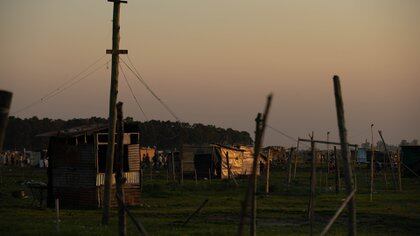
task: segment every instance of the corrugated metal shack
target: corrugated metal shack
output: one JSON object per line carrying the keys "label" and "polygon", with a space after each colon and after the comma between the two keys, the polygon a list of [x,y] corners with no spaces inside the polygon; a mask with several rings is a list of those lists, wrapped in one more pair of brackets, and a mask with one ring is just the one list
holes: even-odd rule
{"label": "corrugated metal shack", "polygon": [[[106,156],[108,140],[107,125],[87,125],[54,132],[45,133],[37,136],[42,137],[49,137],[49,145],[48,150],[49,162],[49,166],[47,170],[48,178],[48,205],[52,207],[55,198],[59,197],[61,206],[67,208],[92,208],[101,207],[102,203],[104,187],[104,180],[106,165]],[[123,175],[127,180],[125,185],[124,183],[125,200],[128,205],[134,205],[139,204],[140,196],[140,180],[139,133],[124,133],[124,158]],[[111,205],[116,206],[115,191],[115,185],[111,192],[112,196]],[[116,178],[112,177],[113,185]]]}
{"label": "corrugated metal shack", "polygon": [[[198,146],[188,145],[184,145],[181,151],[181,158],[177,158],[175,154],[175,163],[181,160],[182,162],[182,168],[185,176],[194,176],[196,171],[198,178],[211,178],[224,179],[228,178],[228,166],[230,169],[232,174],[235,178],[244,176],[252,173],[253,153],[251,147],[242,146],[238,147],[231,147],[215,144],[205,145]],[[261,161],[265,162],[265,159],[261,158]]]}

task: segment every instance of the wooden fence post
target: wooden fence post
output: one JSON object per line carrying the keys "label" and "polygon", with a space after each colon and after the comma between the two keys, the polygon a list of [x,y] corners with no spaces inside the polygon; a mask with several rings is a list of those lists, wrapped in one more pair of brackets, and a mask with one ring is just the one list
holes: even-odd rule
{"label": "wooden fence post", "polygon": [[335,145],[334,148],[334,152],[335,168],[335,190],[337,195],[340,191],[340,171],[339,160],[337,156],[337,150]]}
{"label": "wooden fence post", "polygon": [[294,159],[294,170],[293,179],[296,179],[297,166],[299,151],[299,144],[300,142],[298,137],[298,139],[296,149],[296,155]]}
{"label": "wooden fence post", "polygon": [[402,191],[402,186],[401,171],[401,149],[398,149],[398,175],[399,191]]}
{"label": "wooden fence post", "polygon": [[[347,132],[345,124],[344,108],[341,90],[340,80],[338,76],[335,75],[333,78],[335,99],[337,116],[338,126],[340,138],[341,146],[341,151],[343,163],[345,180],[346,188],[346,192],[349,196],[353,191],[352,175],[351,164],[350,159],[348,155],[349,154],[347,136]],[[353,196],[349,202],[347,206],[348,206],[348,211],[349,219],[348,224],[349,230],[348,234],[352,236],[356,235],[356,214],[355,197]]]}
{"label": "wooden fence post", "polygon": [[310,134],[311,142],[311,153],[312,157],[311,164],[311,170],[310,181],[311,185],[310,186],[310,195],[308,207],[308,213],[310,224],[310,235],[313,235],[314,213],[315,198],[316,184],[316,159],[315,144],[313,140],[314,136],[314,132],[313,131],[311,136]]}
{"label": "wooden fence post", "polygon": [[268,153],[266,166],[265,177],[265,193],[268,194],[269,194],[269,190],[270,174],[270,150],[269,148]]}
{"label": "wooden fence post", "polygon": [[370,163],[371,167],[370,174],[370,199],[371,203],[373,200],[373,196],[374,174],[375,168],[374,155],[375,157],[374,145],[373,128],[374,124],[371,124],[371,158]]}
{"label": "wooden fence post", "polygon": [[59,208],[60,210],[59,203],[59,198],[56,198],[55,201],[56,218],[56,231],[59,232],[60,230],[60,212]]}
{"label": "wooden fence post", "polygon": [[293,146],[290,150],[290,152],[288,160],[288,176],[287,183],[288,187],[290,187],[292,175],[292,160],[294,155],[295,155]]}
{"label": "wooden fence post", "polygon": [[124,201],[125,197],[124,196],[123,185],[125,181],[123,179],[123,170],[124,162],[123,164],[124,150],[124,134],[123,113],[122,108],[124,103],[118,102],[116,106],[117,110],[117,132],[118,130],[117,136],[116,163],[115,183],[116,181],[116,195],[120,196],[120,199],[116,197],[118,205],[118,214],[119,236],[123,236],[127,235],[126,224],[126,214],[124,208]]}
{"label": "wooden fence post", "polygon": [[262,142],[263,137],[267,119],[269,111],[271,104],[272,96],[271,94],[267,97],[267,101],[264,113],[261,120],[261,113],[258,113],[256,120],[256,127],[254,149],[253,158],[253,171],[249,178],[249,182],[247,190],[244,201],[243,200],[242,205],[238,230],[238,235],[243,235],[243,229],[247,207],[249,203],[251,197],[251,211],[250,236],[256,236],[256,200],[257,176],[257,171],[258,159]]}

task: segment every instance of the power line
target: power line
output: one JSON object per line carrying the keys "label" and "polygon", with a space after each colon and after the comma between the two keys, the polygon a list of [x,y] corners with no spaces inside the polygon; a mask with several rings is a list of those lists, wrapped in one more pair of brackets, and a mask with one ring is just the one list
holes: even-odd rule
{"label": "power line", "polygon": [[[55,89],[51,92],[50,92],[39,99],[20,109],[13,113],[12,115],[16,115],[23,111],[24,111],[40,103],[42,103],[48,100],[53,97],[57,96],[58,95],[67,89],[73,86],[79,82],[86,78],[106,65],[109,61],[105,62],[107,63],[102,64],[98,67],[93,70],[82,77],[76,80],[73,80],[78,77],[73,77],[72,79],[68,81],[67,81],[61,85],[56,89]],[[83,73],[87,71],[85,70],[84,69],[82,73],[78,73],[77,76],[81,75]],[[89,68],[93,67],[92,66],[91,64],[88,68]],[[96,61],[93,65],[97,63]],[[68,85],[66,86],[62,87],[64,86],[62,85]],[[69,83],[71,81],[70,85]]]}
{"label": "power line", "polygon": [[[298,142],[298,139],[295,138],[290,135],[289,135],[283,131],[280,130],[271,126],[268,124],[266,124],[266,128],[267,127],[280,134],[289,139],[293,141]],[[302,143],[304,146],[308,147],[310,146],[304,143]]]}
{"label": "power line", "polygon": [[125,80],[130,91],[139,109],[140,109],[146,120],[146,121],[149,120],[149,119],[146,114],[144,110],[140,104],[132,89],[132,88],[129,82],[121,65],[120,64],[121,71]]}
{"label": "power line", "polygon": [[68,80],[63,83],[60,85],[55,89],[48,93],[43,97],[42,96],[41,100],[47,98],[59,90],[60,90],[60,88],[66,85],[74,80],[81,75],[86,72],[92,67],[98,63],[100,61],[107,55],[105,54],[99,58],[92,63],[87,67],[80,72],[75,75]]}
{"label": "power line", "polygon": [[280,134],[287,138],[288,138],[296,142],[298,142],[298,140],[282,131],[271,126],[267,124],[266,126],[274,131],[275,131]]}
{"label": "power line", "polygon": [[180,120],[179,118],[169,106],[150,88],[141,75],[137,70],[133,63],[131,61],[129,56],[127,56],[128,59],[134,69],[133,69],[121,58],[120,58],[124,64],[136,77],[145,87],[161,104],[175,119],[176,121],[180,122]]}

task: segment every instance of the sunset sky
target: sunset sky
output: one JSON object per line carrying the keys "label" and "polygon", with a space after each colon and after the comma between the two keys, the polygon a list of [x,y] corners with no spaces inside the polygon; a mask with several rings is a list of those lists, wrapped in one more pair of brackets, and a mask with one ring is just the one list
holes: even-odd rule
{"label": "sunset sky", "polygon": [[[398,143],[402,139],[420,139],[420,0],[332,0],[328,1],[301,0],[129,0],[121,9],[121,48],[128,49],[130,57],[144,78],[154,90],[184,122],[210,124],[253,132],[256,113],[262,111],[267,93],[274,93],[272,110],[268,123],[294,137],[307,137],[309,132],[314,131],[316,139],[326,139],[326,131],[331,131],[331,139],[338,140],[338,135],[333,91],[332,76],[337,73],[341,78],[350,143],[360,143],[370,136],[370,124],[375,122],[375,128],[383,130],[384,136],[389,142]],[[105,50],[111,47],[112,5],[104,0],[0,0],[0,51],[0,88],[14,92],[11,114],[37,100],[66,81],[105,54]],[[18,117],[80,118],[95,116],[107,117],[111,67],[100,70],[49,100],[17,114]],[[128,70],[123,68],[148,117],[161,120],[173,119]],[[139,120],[145,120],[132,97],[121,73],[119,100],[124,102],[124,114]],[[268,129],[265,144],[288,146],[294,142]],[[101,62],[111,59],[108,54]]]}

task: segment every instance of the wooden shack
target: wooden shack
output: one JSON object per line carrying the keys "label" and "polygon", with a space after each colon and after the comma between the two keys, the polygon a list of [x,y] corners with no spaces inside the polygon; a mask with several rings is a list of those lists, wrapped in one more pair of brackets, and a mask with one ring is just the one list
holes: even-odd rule
{"label": "wooden shack", "polygon": [[[87,125],[59,131],[46,133],[38,135],[38,137],[49,137],[49,145],[48,150],[49,162],[49,166],[47,170],[48,177],[47,196],[48,205],[52,207],[55,198],[59,198],[61,206],[67,208],[97,208],[102,206],[102,202],[104,190],[104,184],[106,164],[106,155],[108,142],[107,125]],[[124,133],[124,146],[123,175],[127,180],[123,187],[125,194],[125,201],[127,205],[134,205],[139,204],[140,192],[140,182],[139,133]],[[113,188],[111,191],[112,196],[111,205],[116,206],[115,192],[115,179],[113,176],[112,180]]]}
{"label": "wooden shack", "polygon": [[[179,156],[175,155],[175,163],[179,163],[180,160],[184,176],[195,176],[195,172],[198,178],[202,179],[204,178],[221,179],[225,179],[229,177],[228,171],[230,168],[230,174],[235,178],[246,176],[252,173],[253,153],[251,148],[243,146],[239,147],[232,147],[215,144],[208,145],[200,145],[202,146],[186,145],[183,146]],[[175,166],[176,170],[181,169]],[[262,158],[261,161],[265,161]],[[259,173],[259,168],[257,172]]]}

